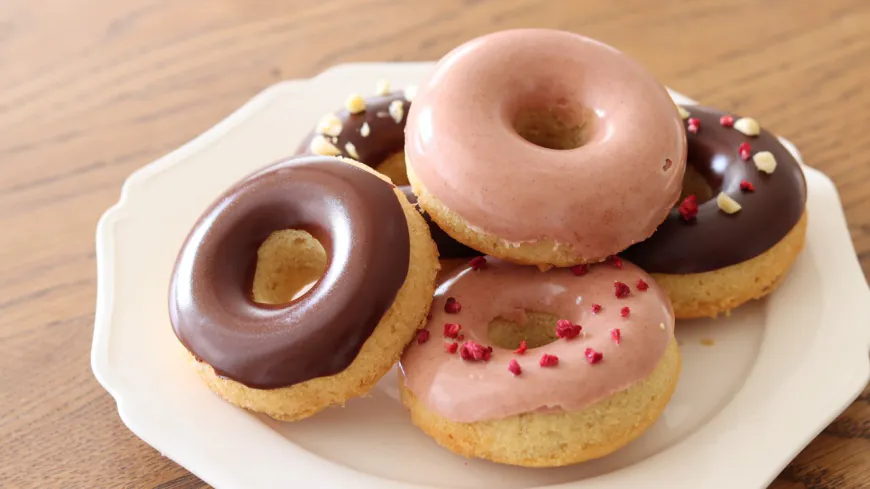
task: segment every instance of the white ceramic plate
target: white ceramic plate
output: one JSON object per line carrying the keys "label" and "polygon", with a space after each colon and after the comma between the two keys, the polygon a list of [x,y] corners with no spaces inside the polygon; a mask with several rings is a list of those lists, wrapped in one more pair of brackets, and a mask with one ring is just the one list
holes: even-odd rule
{"label": "white ceramic plate", "polygon": [[[196,218],[220,192],[247,173],[288,155],[321,115],[340,107],[349,92],[372,93],[377,79],[389,78],[395,88],[420,82],[432,64],[344,64],[308,81],[288,81],[269,88],[211,130],[171,154],[133,173],[123,187],[120,202],[104,214],[97,229],[98,295],[91,366],[99,382],[116,398],[121,418],[135,434],[215,487],[226,489],[287,487],[398,488],[515,488],[548,487],[596,489],[655,486],[674,489],[764,487],[819,432],[858,395],[870,377],[870,294],[856,258],[835,188],[825,175],[806,167],[809,216],[807,246],[784,283],[769,299],[749,304],[725,319],[680,322],[677,334],[683,349],[683,372],[673,400],[658,423],[636,442],[604,459],[560,469],[525,469],[460,458],[441,448],[413,426],[397,398],[395,375],[388,375],[369,396],[301,422],[284,424],[235,408],[211,393],[184,362],[167,317],[167,288],[175,255]],[[674,93],[679,102],[691,101]]]}

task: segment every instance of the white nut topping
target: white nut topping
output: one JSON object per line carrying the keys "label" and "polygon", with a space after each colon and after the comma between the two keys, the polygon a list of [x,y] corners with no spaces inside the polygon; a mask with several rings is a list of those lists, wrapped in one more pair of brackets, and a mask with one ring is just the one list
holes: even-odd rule
{"label": "white nut topping", "polygon": [[342,129],[342,124],[340,119],[335,115],[330,113],[323,116],[319,121],[316,128],[316,133],[332,136],[338,136]]}
{"label": "white nut topping", "polygon": [[349,156],[350,155],[353,159],[359,160],[359,155],[357,151],[355,146],[352,142],[347,142],[345,145],[345,150]]}
{"label": "white nut topping", "polygon": [[724,192],[720,192],[717,197],[716,201],[719,208],[723,211],[729,214],[733,214],[741,210],[741,205],[728,195]]}
{"label": "white nut topping", "polygon": [[767,151],[759,151],[752,157],[757,169],[768,174],[772,174],[775,171],[777,163],[775,157],[771,152]]}
{"label": "white nut topping", "polygon": [[332,143],[323,136],[321,135],[316,135],[312,140],[309,147],[311,151],[318,155],[329,156],[337,156],[341,154],[340,150]]}
{"label": "white nut topping", "polygon": [[350,113],[355,114],[360,113],[366,110],[366,104],[364,98],[360,95],[356,93],[351,93],[348,97],[345,103],[345,107]]}
{"label": "white nut topping", "polygon": [[375,94],[379,95],[384,96],[390,93],[390,83],[387,79],[382,79],[377,81]]}
{"label": "white nut topping", "polygon": [[402,100],[395,100],[390,103],[388,108],[389,114],[397,124],[401,123],[404,116],[404,106]]}
{"label": "white nut topping", "polygon": [[747,117],[743,117],[734,122],[733,128],[742,133],[748,136],[757,136],[760,132],[760,125],[755,119]]}
{"label": "white nut topping", "polygon": [[367,122],[364,122],[360,129],[360,133],[362,137],[368,137],[371,131],[370,127]]}
{"label": "white nut topping", "polygon": [[403,94],[404,94],[404,98],[408,101],[413,101],[417,93],[418,87],[414,85],[410,85],[405,88]]}
{"label": "white nut topping", "polygon": [[677,106],[677,109],[680,116],[683,120],[685,120],[689,118],[691,114],[685,108],[681,106]]}
{"label": "white nut topping", "polygon": [[664,323],[660,323],[659,326],[660,329],[665,330],[666,328],[665,324]]}

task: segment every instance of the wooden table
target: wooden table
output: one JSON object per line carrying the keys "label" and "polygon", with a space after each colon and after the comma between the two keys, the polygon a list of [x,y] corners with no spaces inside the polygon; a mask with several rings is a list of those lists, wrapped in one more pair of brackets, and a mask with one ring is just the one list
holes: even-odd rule
{"label": "wooden table", "polygon": [[[809,164],[823,170],[837,183],[864,272],[870,272],[870,146],[870,88],[870,4],[864,0],[801,1],[783,0],[574,2],[502,0],[431,1],[123,0],[4,0],[0,6],[0,318],[0,487],[129,487],[200,488],[205,484],[137,439],[120,422],[113,400],[95,383],[89,364],[95,294],[94,228],[99,215],[118,199],[121,182],[129,173],[203,132],[266,86],[283,79],[311,76],[334,64],[347,61],[435,60],[456,44],[488,31],[523,26],[547,26],[577,31],[608,42],[642,61],[662,82],[709,104],[751,115],[798,144]],[[870,486],[870,390],[819,436],[778,478],[773,488],[854,488]]]}

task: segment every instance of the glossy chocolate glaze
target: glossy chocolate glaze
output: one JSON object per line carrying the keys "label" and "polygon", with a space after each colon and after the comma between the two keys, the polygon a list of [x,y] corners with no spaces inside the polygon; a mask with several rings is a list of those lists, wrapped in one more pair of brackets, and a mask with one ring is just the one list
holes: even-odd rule
{"label": "glossy chocolate glaze", "polygon": [[[383,96],[366,97],[366,110],[357,114],[351,114],[345,107],[335,113],[342,124],[341,131],[337,137],[326,137],[341,151],[343,156],[354,159],[373,168],[376,167],[390,156],[404,149],[404,131],[406,118],[410,105],[401,91],[396,91]],[[396,100],[401,101],[403,105],[402,117],[398,123],[389,113],[389,105]],[[296,154],[311,154],[310,142],[318,134],[313,131],[301,142]],[[355,147],[357,155],[353,155],[347,151],[346,143],[350,143]],[[368,136],[362,136],[363,124],[367,124],[369,129]]]}
{"label": "glossy chocolate glaze", "polygon": [[[327,138],[342,152],[342,156],[354,159],[370,167],[375,169],[389,157],[404,150],[404,133],[406,116],[411,103],[404,98],[404,92],[394,91],[385,96],[375,96],[366,98],[366,111],[353,115],[346,109],[341,109],[335,114],[343,125],[338,136]],[[465,258],[483,254],[458,242],[441,229],[418,207],[428,224],[433,239],[439,251],[440,258]],[[398,124],[389,114],[389,105],[396,100],[403,101],[403,116]],[[310,143],[318,134],[313,130],[302,142],[297,150],[297,155],[311,154]],[[409,186],[399,186],[410,201],[416,205],[416,197]],[[349,141],[358,153],[354,156],[348,152],[346,146]],[[363,136],[361,131],[364,124],[368,124],[369,130],[368,136]]]}
{"label": "glossy chocolate glaze", "polygon": [[[223,194],[199,219],[184,244],[175,266],[170,289],[170,317],[177,337],[195,357],[210,364],[218,374],[253,388],[266,389],[284,387],[346,370],[391,305],[405,280],[409,269],[410,241],[405,214],[390,184],[367,172],[332,157],[312,156],[281,161],[247,177]],[[284,305],[267,305],[254,302],[250,293],[258,248],[273,231],[289,228],[306,230],[319,240],[328,254],[328,268],[311,290]]]}
{"label": "glossy chocolate glaze", "polygon": [[[713,199],[700,203],[697,217],[690,222],[683,219],[675,208],[650,238],[627,249],[621,255],[651,273],[683,274],[707,272],[744,262],[763,253],[784,238],[798,222],[805,211],[806,197],[806,185],[803,173],[794,157],[779,141],[776,136],[763,129],[757,137],[747,136],[733,128],[723,127],[719,121],[720,117],[727,114],[715,109],[697,106],[685,106],[692,116],[700,121],[700,130],[697,135],[687,131],[688,149],[687,163],[703,176],[713,191]],[[743,161],[738,154],[738,147],[748,141],[753,155],[760,151],[770,151],[774,156],[778,165],[772,175],[759,171],[752,160]],[[715,197],[721,190],[741,204],[742,209],[734,214],[726,214],[718,208]],[[743,179],[755,185],[755,192],[742,192],[739,185]]]}

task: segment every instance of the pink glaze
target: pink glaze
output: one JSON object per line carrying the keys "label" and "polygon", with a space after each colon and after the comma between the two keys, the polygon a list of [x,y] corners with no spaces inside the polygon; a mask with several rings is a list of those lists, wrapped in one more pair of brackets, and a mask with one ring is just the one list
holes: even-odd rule
{"label": "pink glaze", "polygon": [[[459,268],[443,281],[436,292],[428,325],[431,337],[425,344],[411,343],[400,363],[408,389],[428,408],[453,421],[472,422],[503,418],[526,412],[576,411],[624,389],[649,376],[659,362],[673,336],[674,317],[670,303],[663,292],[644,271],[624,260],[623,270],[607,263],[591,266],[588,274],[578,278],[567,269],[552,269],[544,273],[533,267],[524,267],[489,258],[488,269],[473,271],[468,267]],[[498,316],[521,319],[523,310],[550,313],[582,325],[582,335],[570,340],[561,339],[519,355],[510,350],[495,347],[488,342],[488,323]],[[469,362],[444,350],[444,343],[452,340],[442,337],[445,322],[460,323],[466,339],[494,348],[489,362]],[[445,314],[444,305],[448,297],[453,297],[463,305],[459,314]],[[614,280],[630,285],[631,294],[622,300],[615,297]],[[558,367],[541,368],[538,363],[544,353],[559,356]],[[591,366],[583,353],[590,347],[604,355],[601,361]],[[507,370],[511,359],[516,359],[523,370],[517,378]],[[639,291],[635,285],[640,277],[650,285],[647,291]],[[610,337],[613,327],[621,330],[619,345]],[[628,305],[632,313],[626,318],[621,317],[620,309]],[[603,306],[599,314],[592,314],[591,307],[594,302]]]}
{"label": "pink glaze", "polygon": [[[492,233],[507,241],[518,243],[550,238],[588,260],[604,258],[650,236],[678,199],[685,167],[686,139],[681,119],[667,92],[642,66],[611,47],[579,35],[555,30],[530,29],[506,31],[487,35],[460,46],[443,58],[426,84],[419,89],[407,118],[405,150],[411,169],[427,190],[473,227]],[[528,108],[553,110],[559,113],[589,113],[589,140],[574,150],[547,149],[523,139],[512,126],[517,114]]]}

